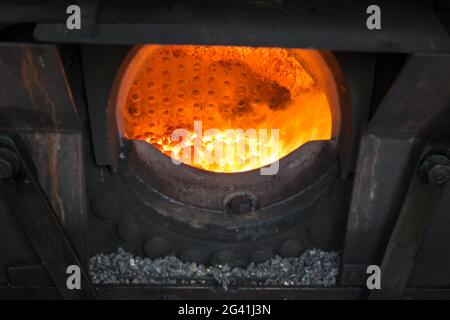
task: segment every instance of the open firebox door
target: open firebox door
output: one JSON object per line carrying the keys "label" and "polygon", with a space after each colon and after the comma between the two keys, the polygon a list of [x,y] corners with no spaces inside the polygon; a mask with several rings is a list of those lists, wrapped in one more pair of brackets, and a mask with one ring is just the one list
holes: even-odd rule
{"label": "open firebox door", "polygon": [[[132,213],[121,213],[116,230],[122,246],[132,253],[157,258],[173,255],[187,263],[194,262],[209,265],[225,264],[244,267],[251,262],[262,262],[276,256],[297,257],[306,249],[313,247],[330,250],[337,248],[342,235],[336,227],[345,223],[344,216],[332,209],[346,205],[340,190],[349,186],[341,177],[342,170],[339,160],[339,140],[349,132],[349,99],[347,85],[335,56],[329,51],[278,48],[184,45],[148,45],[131,47],[118,69],[109,99],[109,114],[116,124],[116,134],[120,139],[117,155],[119,162],[114,193],[120,192]],[[94,225],[102,228],[99,220]],[[107,236],[104,244],[112,240]]]}
{"label": "open firebox door", "polygon": [[126,139],[147,141],[165,154],[186,164],[214,172],[237,172],[255,169],[279,160],[309,141],[330,139],[332,135],[332,117],[330,105],[324,92],[310,73],[302,65],[303,57],[314,53],[303,50],[272,48],[146,45],[134,49],[127,62],[126,70],[121,80],[118,101],[118,117],[123,119],[123,134]]}

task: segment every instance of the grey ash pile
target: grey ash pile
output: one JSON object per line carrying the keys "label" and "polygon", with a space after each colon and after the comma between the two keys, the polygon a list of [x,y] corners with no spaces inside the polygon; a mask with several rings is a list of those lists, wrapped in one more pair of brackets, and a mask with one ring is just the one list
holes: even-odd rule
{"label": "grey ash pile", "polygon": [[326,287],[335,285],[339,271],[339,264],[340,258],[338,252],[327,252],[315,249],[305,251],[300,257],[290,258],[282,258],[278,256],[259,264],[250,263],[246,268],[231,268],[227,265],[205,266],[200,264],[184,262],[173,256],[155,259],[136,257],[120,248],[115,252],[108,254],[99,254],[91,257],[89,265],[89,272],[93,282],[98,284],[186,284],[199,285],[217,283],[226,290],[231,285],[288,286],[317,286]]}

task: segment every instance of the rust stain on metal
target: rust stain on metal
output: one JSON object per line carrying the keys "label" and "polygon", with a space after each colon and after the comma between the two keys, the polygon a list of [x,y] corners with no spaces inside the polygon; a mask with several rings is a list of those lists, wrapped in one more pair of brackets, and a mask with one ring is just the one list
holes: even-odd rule
{"label": "rust stain on metal", "polygon": [[[37,57],[35,51],[28,48],[23,50],[23,57],[21,71],[22,82],[30,97],[34,108],[45,113],[50,113],[52,124],[55,134],[49,134],[42,143],[46,145],[47,154],[46,155],[48,167],[48,187],[47,191],[55,210],[63,223],[65,214],[63,201],[59,193],[60,188],[59,173],[61,168],[58,167],[59,160],[60,140],[57,112],[51,95],[46,86],[41,80],[39,68],[45,67],[42,56]],[[38,58],[39,61],[34,61]],[[40,135],[36,137],[41,138]]]}
{"label": "rust stain on metal", "polygon": [[39,111],[50,114],[52,121],[53,128],[58,132],[58,123],[57,110],[52,96],[47,87],[46,79],[42,79],[42,71],[39,71],[39,68],[45,68],[44,57],[42,56],[37,56],[35,52],[28,48],[24,50],[23,59],[21,69],[22,82],[31,99],[34,107]]}
{"label": "rust stain on metal", "polygon": [[38,106],[37,99],[39,93],[38,88],[39,90],[40,84],[38,78],[38,73],[33,62],[33,53],[31,49],[25,48],[23,53],[23,57],[21,69],[21,74],[22,82],[24,87],[28,93],[34,106]]}

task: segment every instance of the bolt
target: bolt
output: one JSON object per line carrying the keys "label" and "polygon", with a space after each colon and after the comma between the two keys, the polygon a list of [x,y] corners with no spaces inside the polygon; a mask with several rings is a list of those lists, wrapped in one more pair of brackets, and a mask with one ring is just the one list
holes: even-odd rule
{"label": "bolt", "polygon": [[252,207],[252,200],[249,198],[245,196],[238,196],[234,198],[233,198],[230,203],[230,207],[234,212],[239,213],[245,213],[251,211]]}
{"label": "bolt", "polygon": [[431,183],[436,184],[442,184],[446,182],[450,179],[450,165],[443,165],[437,164],[430,169],[428,173],[428,179]]}
{"label": "bolt", "polygon": [[19,162],[17,157],[14,152],[4,148],[0,148],[0,180],[12,178],[18,171],[19,167]]}
{"label": "bolt", "polygon": [[255,196],[251,194],[242,192],[239,192],[228,195],[224,200],[224,204],[225,212],[235,214],[244,214],[255,210],[257,206],[257,200]]}
{"label": "bolt", "polygon": [[420,169],[428,182],[432,184],[443,184],[450,180],[450,159],[447,155],[441,154],[432,154],[425,159],[422,164]]}
{"label": "bolt", "polygon": [[0,159],[0,179],[5,179],[10,178],[13,174],[13,168],[10,162],[4,159]]}

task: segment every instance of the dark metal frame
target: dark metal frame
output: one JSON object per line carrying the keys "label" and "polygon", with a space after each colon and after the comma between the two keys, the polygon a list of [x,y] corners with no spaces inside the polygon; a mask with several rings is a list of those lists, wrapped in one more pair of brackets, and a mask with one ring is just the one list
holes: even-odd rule
{"label": "dark metal frame", "polygon": [[[38,22],[35,35],[38,40],[56,42],[119,44],[142,43],[200,44],[208,43],[214,45],[278,46],[282,47],[303,48],[309,47],[326,49],[377,52],[450,52],[447,26],[442,18],[448,8],[439,1],[393,1],[383,0],[376,2],[383,10],[383,27],[374,33],[368,34],[365,22],[367,17],[366,8],[372,3],[368,1],[347,1],[331,2],[326,0],[277,2],[273,1],[210,1],[206,2],[193,0],[184,2],[160,1],[130,3],[110,2],[102,7],[102,1],[97,1],[98,5],[86,7],[88,11],[86,18],[89,27],[76,32],[66,33],[65,22],[66,16],[56,9],[61,3],[49,3],[49,11],[36,19],[31,5],[19,17],[15,16],[0,15],[0,21],[10,22],[19,20]],[[0,12],[7,12],[5,7]]]}
{"label": "dark metal frame", "polygon": [[[65,233],[58,216],[53,209],[38,181],[36,168],[20,137],[3,131],[0,135],[0,148],[8,150],[15,154],[18,160],[19,166],[16,173],[11,177],[3,181],[1,188],[2,193],[8,200],[10,210],[18,221],[29,240],[45,267],[61,295],[65,299],[96,299],[96,294],[89,277],[71,245]],[[70,289],[67,285],[68,275],[66,271],[69,266],[78,266],[80,270],[80,276],[81,288],[76,290]]]}
{"label": "dark metal frame", "polygon": [[[225,294],[212,288],[176,287],[91,287],[85,277],[86,291],[74,292],[65,290],[61,273],[66,263],[82,264],[86,251],[83,242],[85,237],[84,218],[71,215],[71,223],[55,219],[54,199],[45,200],[51,187],[40,187],[37,181],[45,181],[45,177],[37,177],[29,158],[42,159],[36,150],[50,140],[57,146],[60,138],[79,149],[80,140],[77,116],[69,97],[56,50],[51,46],[26,46],[11,49],[1,46],[2,56],[7,56],[11,70],[24,63],[35,72],[30,79],[40,80],[17,87],[18,78],[8,79],[12,88],[26,88],[20,92],[10,89],[14,96],[13,102],[27,111],[19,115],[12,113],[2,121],[2,126],[20,132],[20,137],[14,137],[5,144],[21,157],[23,176],[6,186],[11,199],[16,199],[17,206],[8,206],[13,211],[18,210],[18,217],[29,237],[34,240],[39,255],[52,273],[57,289],[39,284],[40,289],[9,286],[0,287],[0,297],[40,297],[59,298],[58,291],[64,298],[94,298],[96,290],[101,298],[294,298],[360,298],[368,295],[364,287],[366,266],[379,263],[386,272],[399,272],[399,285],[373,294],[371,298],[450,298],[449,289],[438,287],[450,285],[450,258],[437,259],[434,248],[439,248],[442,256],[450,256],[450,245],[438,246],[446,234],[441,227],[450,224],[448,214],[449,184],[435,190],[421,181],[417,169],[430,147],[449,147],[450,131],[450,58],[448,54],[435,55],[413,54],[409,59],[362,134],[344,247],[342,278],[339,288],[240,288]],[[84,31],[67,34],[65,27],[64,3],[49,2],[47,8],[37,15],[35,4],[20,8],[22,16],[10,14],[18,11],[16,6],[0,4],[0,22],[5,25],[21,22],[38,23],[34,36],[40,41],[122,44],[146,42],[251,45],[298,47],[312,46],[333,49],[380,52],[423,52],[450,53],[446,21],[441,20],[447,8],[425,2],[392,4],[382,0],[379,5],[405,13],[401,22],[395,15],[385,17],[385,28],[369,37],[360,20],[365,18],[364,2],[331,5],[322,11],[321,3],[305,2],[284,7],[275,2],[262,6],[252,2],[237,3],[232,2],[198,6],[196,1],[179,7],[164,3],[148,4],[139,10],[141,14],[126,20],[122,14],[124,7],[101,8],[101,2],[90,6],[86,17],[89,27]],[[32,220],[30,205],[13,187],[19,184],[26,193],[26,198],[40,205],[41,220]],[[411,244],[404,260],[395,262],[401,242]],[[60,114],[44,99],[37,101],[29,97],[51,97],[65,113]],[[99,150],[96,155],[99,164],[116,166],[104,156],[109,150]],[[39,273],[41,269],[12,268],[16,279],[30,270]],[[39,69],[43,61],[52,64],[49,78]],[[90,47],[83,48],[83,64],[89,65]],[[43,144],[34,130],[38,127],[48,135]],[[403,232],[413,217],[420,218],[422,222]],[[89,107],[92,122],[104,118],[104,114],[93,113]],[[89,103],[104,103],[95,99],[95,93],[87,91]],[[317,36],[317,28],[326,25],[324,36]],[[90,74],[85,77],[86,84],[97,79]],[[17,145],[25,137],[26,147]],[[435,288],[413,288],[429,284]],[[30,122],[20,122],[28,114]],[[428,203],[421,203],[424,197],[430,197]],[[105,131],[93,125],[92,130]],[[38,226],[48,228],[46,234]],[[54,154],[51,147],[45,154]],[[109,137],[94,135],[101,140]],[[360,119],[369,116],[364,111]],[[76,175],[84,176],[80,168]],[[66,229],[67,239],[60,226]],[[52,83],[48,87],[38,83]],[[297,30],[305,30],[300,36]],[[75,252],[81,257],[78,262]]]}
{"label": "dark metal frame", "polygon": [[[83,266],[87,263],[88,255],[87,221],[84,188],[84,167],[81,130],[79,115],[74,104],[57,48],[52,46],[33,44],[11,44],[1,43],[0,48],[2,59],[2,73],[0,77],[2,84],[1,125],[2,129],[15,133],[25,142],[27,151],[34,163],[38,163],[37,179],[58,216],[65,231]],[[8,199],[3,197],[0,200],[2,208],[2,220],[10,226],[1,234],[1,241],[10,245],[2,251],[6,254],[0,257],[1,262],[11,266],[10,271],[17,275],[13,279],[22,278],[17,274],[29,272],[23,268],[15,268],[25,264],[40,264],[40,259],[32,249],[8,209]],[[1,283],[8,276],[4,269],[0,273]],[[66,170],[69,166],[72,170]]]}
{"label": "dark metal frame", "polygon": [[[424,201],[422,197],[431,197],[428,192],[409,194],[407,191],[414,176],[423,153],[424,141],[439,141],[449,136],[450,120],[450,93],[448,89],[450,85],[447,75],[450,71],[450,55],[435,56],[421,55],[413,55],[409,59],[372,119],[362,140],[348,221],[343,261],[342,284],[352,285],[364,283],[366,269],[368,265],[387,263],[388,256],[382,257],[386,254],[391,255],[391,249],[386,253],[386,247],[391,248],[394,244],[388,243],[402,207],[413,201]],[[411,282],[415,280],[409,279],[410,267],[402,270],[406,273],[395,275],[400,279],[404,277]],[[417,229],[413,241],[422,236],[423,231]],[[431,205],[438,207],[437,199]],[[417,228],[423,228],[424,224],[418,224]],[[412,210],[404,207],[407,212]],[[391,241],[396,241],[396,235]],[[405,227],[399,226],[394,230]],[[438,262],[433,259],[433,264]],[[427,85],[423,85],[426,80]]]}

